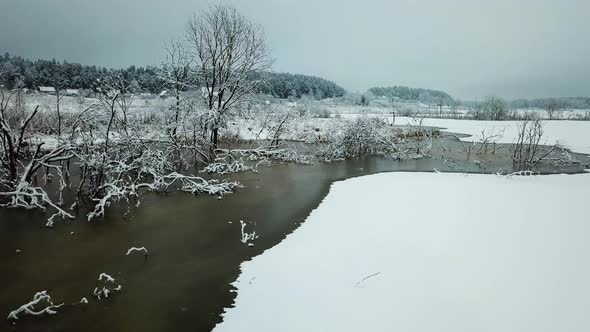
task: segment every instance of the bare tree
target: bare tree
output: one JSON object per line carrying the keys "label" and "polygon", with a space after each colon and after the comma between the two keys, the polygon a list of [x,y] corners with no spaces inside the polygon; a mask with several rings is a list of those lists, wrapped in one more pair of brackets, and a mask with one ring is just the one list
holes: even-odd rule
{"label": "bare tree", "polygon": [[56,98],[56,104],[57,124],[57,133],[58,137],[61,137],[62,131],[62,115],[60,111],[60,103],[63,96],[60,92],[59,88],[55,86]]}
{"label": "bare tree", "polygon": [[398,98],[392,95],[392,96],[389,97],[389,99],[392,111],[392,121],[391,126],[395,125],[396,111],[397,106],[398,108],[397,101]]}
{"label": "bare tree", "polygon": [[65,211],[52,201],[43,188],[32,185],[35,181],[34,177],[40,168],[53,169],[57,172],[60,181],[59,194],[61,203],[63,190],[66,186],[62,170],[62,162],[70,159],[74,156],[70,152],[72,148],[67,145],[59,145],[55,148],[44,151],[40,150],[44,142],[39,143],[33,148],[27,141],[33,118],[38,114],[38,106],[28,115],[19,111],[15,105],[10,102],[12,95],[0,88],[0,141],[1,145],[0,154],[0,207],[17,207],[29,209],[38,208],[45,210],[47,204],[57,211],[48,220],[47,226],[53,225],[54,218],[59,217],[73,218],[73,216]]}
{"label": "bare tree", "polygon": [[260,82],[265,78],[263,72],[269,69],[272,62],[265,44],[265,37],[261,26],[254,24],[231,7],[218,5],[210,8],[201,15],[192,17],[186,25],[186,37],[189,44],[193,62],[200,82],[205,85],[203,91],[212,120],[210,122],[211,140],[214,150],[217,146],[218,140],[218,130],[223,124],[228,112],[248,94],[255,91]]}
{"label": "bare tree", "polygon": [[459,115],[458,109],[461,104],[461,101],[459,100],[453,100],[450,104],[451,113],[451,117],[455,119],[456,119],[460,116]]}
{"label": "bare tree", "polygon": [[177,141],[177,135],[181,113],[181,93],[185,91],[189,86],[193,84],[196,78],[191,72],[192,59],[187,52],[185,45],[181,42],[177,40],[172,40],[165,46],[166,56],[166,61],[162,66],[160,72],[160,77],[166,81],[174,90],[175,97],[174,118],[172,127],[169,134],[173,141]]}
{"label": "bare tree", "polygon": [[546,149],[542,149],[541,140],[544,134],[543,127],[543,123],[539,118],[531,121],[527,120],[518,125],[518,134],[517,141],[514,148],[513,155],[513,162],[518,169],[528,169],[535,166],[552,152],[560,146],[557,144]]}
{"label": "bare tree", "polygon": [[508,106],[506,102],[502,99],[497,97],[489,97],[480,105],[475,114],[475,120],[504,120],[508,115]]}
{"label": "bare tree", "polygon": [[559,119],[561,116],[561,106],[559,102],[555,99],[551,98],[544,103],[544,107],[550,120],[552,120],[556,117]]}

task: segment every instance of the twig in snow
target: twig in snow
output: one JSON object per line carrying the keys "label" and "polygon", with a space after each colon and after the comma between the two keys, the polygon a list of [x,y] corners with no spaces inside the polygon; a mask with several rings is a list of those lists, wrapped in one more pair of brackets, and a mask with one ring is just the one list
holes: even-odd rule
{"label": "twig in snow", "polygon": [[356,283],[355,282],[355,286],[359,286],[367,280],[371,278],[380,274],[382,272],[377,272],[375,273],[370,275],[362,279]]}

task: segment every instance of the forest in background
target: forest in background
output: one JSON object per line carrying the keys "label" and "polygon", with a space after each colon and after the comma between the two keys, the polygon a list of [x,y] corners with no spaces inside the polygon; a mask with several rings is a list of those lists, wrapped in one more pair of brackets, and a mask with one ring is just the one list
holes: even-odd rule
{"label": "forest in background", "polygon": [[417,88],[413,88],[402,86],[389,86],[387,87],[374,87],[367,90],[374,95],[380,97],[385,97],[394,98],[407,101],[416,101],[428,104],[435,104],[450,105],[455,101],[448,93],[442,91],[436,90]]}
{"label": "forest in background", "polygon": [[[98,79],[111,76],[117,76],[123,79],[129,86],[129,90],[135,93],[151,93],[156,94],[171,88],[169,83],[160,76],[160,67],[152,66],[140,67],[132,66],[122,69],[112,69],[64,61],[60,62],[55,60],[31,60],[5,53],[0,59],[0,84],[9,90],[19,86],[31,89],[36,89],[40,86],[51,86],[62,90],[68,88],[76,89],[93,90]],[[310,97],[317,100],[341,97],[348,92],[334,82],[316,76],[286,73],[265,72],[261,74],[266,76],[258,87],[258,92],[264,94],[283,99],[292,98]],[[448,93],[438,90],[397,86],[373,87],[366,92],[378,97],[394,98],[401,101],[416,102],[432,105],[436,105],[477,107],[480,102],[455,99]],[[590,97],[558,97],[554,98],[518,99],[505,102],[510,109],[526,109],[530,108],[545,109],[549,108],[564,109],[590,109]]]}
{"label": "forest in background", "polygon": [[[59,89],[81,89],[90,90],[94,89],[98,79],[111,76],[118,76],[129,84],[129,90],[135,93],[157,93],[170,88],[169,83],[161,77],[159,68],[154,66],[140,67],[132,66],[122,69],[111,69],[63,61],[49,60],[32,60],[6,54],[0,57],[1,74],[0,83],[8,89],[12,89],[18,86],[31,89],[36,89],[40,86],[50,86]],[[296,74],[266,72],[261,74],[269,76],[258,86],[258,92],[264,94],[271,95],[277,98],[299,98],[305,95],[318,99],[340,97],[344,95],[346,90],[329,80],[313,76]]]}

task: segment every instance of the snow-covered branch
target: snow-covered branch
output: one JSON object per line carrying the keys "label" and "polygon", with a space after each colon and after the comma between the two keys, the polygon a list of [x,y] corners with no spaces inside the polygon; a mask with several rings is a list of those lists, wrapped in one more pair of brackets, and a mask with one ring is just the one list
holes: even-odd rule
{"label": "snow-covered branch", "polygon": [[129,248],[126,254],[127,256],[136,251],[139,252],[143,252],[144,254],[144,256],[148,256],[148,250],[144,247],[133,247]]}
{"label": "snow-covered branch", "polygon": [[250,233],[245,232],[246,224],[243,220],[240,220],[241,228],[241,243],[246,244],[250,247],[254,245],[252,241],[256,239],[258,236],[254,230]]}
{"label": "snow-covered branch", "polygon": [[109,294],[115,291],[121,291],[122,287],[121,285],[115,286],[115,279],[109,275],[105,273],[101,273],[98,278],[97,285],[93,291],[93,295],[99,300],[104,297],[104,298],[108,298]]}
{"label": "snow-covered branch", "polygon": [[[15,310],[10,312],[7,318],[8,319],[18,320],[19,319],[18,315],[23,314],[37,316],[45,314],[49,314],[52,315],[57,313],[56,309],[64,305],[63,303],[56,305],[52,302],[51,297],[46,291],[42,291],[36,293],[31,301],[27,303],[22,305]],[[44,305],[44,307],[38,309],[34,306],[41,306]]]}
{"label": "snow-covered branch", "polygon": [[0,207],[20,208],[31,209],[40,208],[38,209],[45,210],[47,205],[48,206],[54,209],[55,213],[50,216],[46,224],[47,227],[53,227],[56,218],[69,218],[73,220],[74,216],[64,210],[52,201],[44,189],[39,187],[33,187],[27,182],[19,182],[15,190],[8,192],[0,192],[0,197],[4,197],[8,200],[6,203],[0,204]]}

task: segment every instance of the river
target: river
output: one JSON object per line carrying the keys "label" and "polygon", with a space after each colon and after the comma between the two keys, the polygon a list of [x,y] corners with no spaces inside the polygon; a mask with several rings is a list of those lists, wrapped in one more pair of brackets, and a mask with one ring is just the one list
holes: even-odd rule
{"label": "river", "polygon": [[[198,197],[183,193],[156,194],[151,192],[142,196],[141,206],[128,213],[125,205],[116,205],[108,209],[105,218],[88,223],[83,217],[73,221],[58,222],[52,230],[43,227],[47,215],[37,211],[0,209],[0,313],[5,315],[30,299],[37,291],[48,290],[55,303],[65,303],[57,315],[23,318],[15,323],[4,321],[5,328],[12,331],[210,331],[220,320],[223,309],[232,305],[235,295],[230,284],[238,277],[240,264],[276,245],[299,226],[325,196],[334,181],[381,172],[402,171],[434,171],[495,172],[509,163],[501,160],[485,169],[471,161],[455,160],[454,164],[443,158],[429,158],[399,161],[373,157],[345,161],[307,165],[283,164],[261,168],[258,173],[243,173],[232,176],[246,187],[219,200],[206,194]],[[111,275],[122,285],[122,291],[99,301],[91,296],[98,276],[102,271]],[[259,236],[251,248],[240,242],[240,220],[247,221],[247,231],[255,230]],[[149,251],[147,258],[140,254],[124,255],[131,246],[145,246]],[[369,196],[371,192],[358,192],[359,201]],[[76,303],[84,296],[91,302],[85,305]],[[573,167],[570,172],[581,170]]]}

